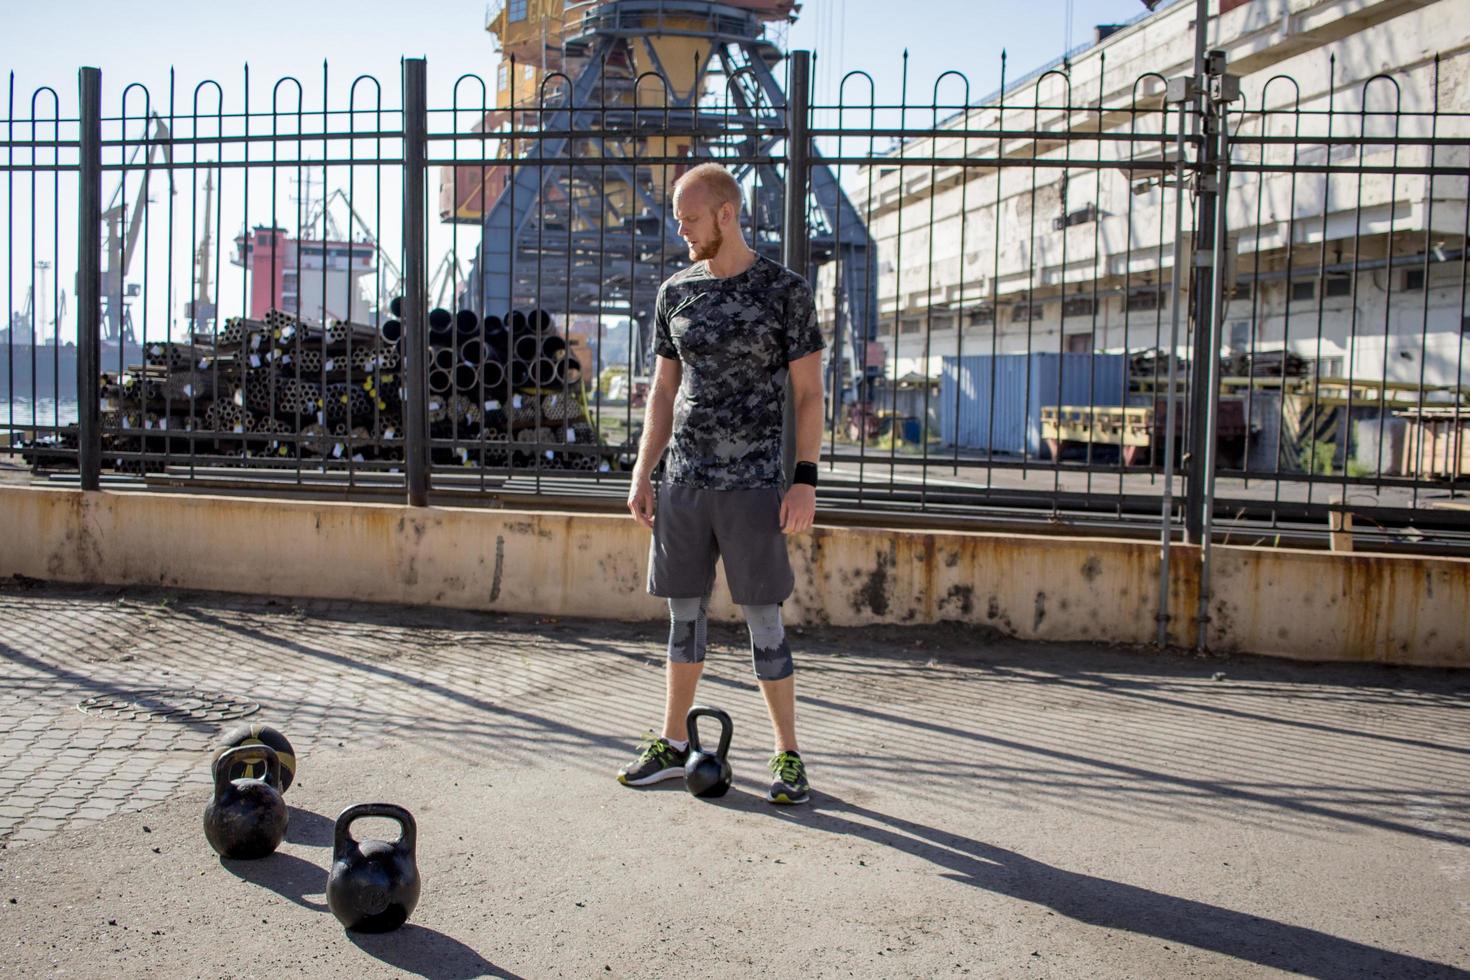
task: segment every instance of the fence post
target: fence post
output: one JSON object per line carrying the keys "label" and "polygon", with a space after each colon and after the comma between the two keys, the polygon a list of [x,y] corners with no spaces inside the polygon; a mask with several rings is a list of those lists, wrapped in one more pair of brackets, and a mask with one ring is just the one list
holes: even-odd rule
{"label": "fence post", "polygon": [[79,70],[79,180],[78,195],[77,380],[79,422],[78,461],[81,489],[98,490],[100,485],[100,410],[99,399],[101,356],[100,348],[101,108],[101,74],[98,68],[84,67]]}
{"label": "fence post", "polygon": [[1204,45],[1208,24],[1207,3],[1197,2],[1193,106],[1200,146],[1196,169],[1196,213],[1191,282],[1192,314],[1194,337],[1191,360],[1186,461],[1183,466],[1185,478],[1185,541],[1194,544],[1200,543],[1205,495],[1204,475],[1206,458],[1213,455],[1215,447],[1207,444],[1208,413],[1214,401],[1207,382],[1213,374],[1208,365],[1218,356],[1218,347],[1211,347],[1215,268],[1213,251],[1218,213],[1218,187],[1216,180],[1218,145],[1210,130],[1212,125],[1206,99],[1207,80]]}
{"label": "fence post", "polygon": [[[812,53],[806,49],[790,52],[790,69],[787,99],[787,138],[788,168],[785,192],[783,236],[783,264],[804,277],[809,273],[809,257],[807,219],[810,143],[809,138]],[[783,484],[790,485],[796,460],[796,427],[794,396],[789,378],[785,386],[785,402],[783,414]]]}
{"label": "fence post", "polygon": [[405,58],[402,63],[403,105],[403,298],[402,302],[403,344],[402,369],[407,402],[404,435],[406,481],[409,506],[428,506],[429,464],[427,415],[426,268],[425,190],[427,127],[426,86],[426,60]]}
{"label": "fence post", "polygon": [[1171,553],[1174,525],[1174,445],[1178,429],[1177,410],[1178,351],[1181,322],[1181,286],[1188,287],[1189,273],[1183,268],[1185,255],[1183,224],[1185,173],[1185,138],[1189,109],[1198,80],[1193,76],[1170,80],[1166,94],[1166,104],[1177,104],[1179,116],[1176,133],[1174,171],[1174,233],[1170,296],[1171,327],[1167,358],[1167,376],[1164,400],[1165,410],[1165,433],[1163,441],[1163,483],[1161,495],[1160,534],[1161,539],[1157,625],[1157,645],[1165,648],[1169,641],[1171,569]]}
{"label": "fence post", "polygon": [[1203,437],[1209,451],[1203,454],[1197,466],[1201,496],[1199,509],[1201,560],[1196,627],[1196,646],[1201,653],[1207,649],[1212,565],[1212,530],[1216,472],[1214,445],[1217,440],[1220,376],[1219,352],[1224,315],[1224,277],[1228,266],[1224,209],[1227,199],[1229,175],[1229,134],[1227,122],[1228,105],[1239,97],[1239,79],[1226,72],[1225,51],[1215,50],[1207,55],[1204,130],[1205,146],[1215,146],[1213,157],[1215,169],[1209,175],[1215,182],[1216,219],[1212,227],[1211,255],[1213,263],[1207,320],[1201,321],[1201,333],[1207,337],[1209,360],[1202,365],[1205,381]]}

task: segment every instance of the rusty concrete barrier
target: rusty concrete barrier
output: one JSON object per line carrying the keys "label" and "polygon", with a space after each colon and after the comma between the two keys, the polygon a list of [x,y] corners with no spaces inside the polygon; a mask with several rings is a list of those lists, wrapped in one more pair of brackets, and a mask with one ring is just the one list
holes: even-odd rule
{"label": "rusty concrete barrier", "polygon": [[[633,620],[664,618],[664,605],[645,594],[648,533],[624,516],[267,499],[173,494],[89,492],[56,488],[0,487],[0,574],[69,582],[159,586]],[[787,606],[789,623],[848,626],[961,622],[1025,639],[1149,644],[1156,631],[1158,546],[1130,540],[821,526],[791,542],[798,586]],[[1209,634],[1212,649],[1311,659],[1470,666],[1470,560],[1217,546]],[[1171,641],[1192,645],[1198,585],[1198,550],[1178,545],[1171,563]],[[712,612],[718,619],[739,619],[719,577]]]}
{"label": "rusty concrete barrier", "polygon": [[1452,558],[1215,546],[1209,630],[1210,648],[1314,660],[1355,661],[1441,666],[1470,666],[1470,560]]}
{"label": "rusty concrete barrier", "polygon": [[853,626],[875,623],[925,623],[959,621],[987,626],[1020,638],[1049,640],[1086,639],[1145,644],[1154,639],[1157,584],[1156,548],[1136,541],[979,533],[898,531],[882,529],[818,527],[812,535],[795,541],[792,551],[799,584],[790,604],[803,622]]}
{"label": "rusty concrete barrier", "polygon": [[56,581],[151,585],[320,598],[331,598],[637,619],[658,612],[643,590],[646,536],[629,520],[511,511],[265,499],[240,497],[0,488],[0,515],[17,530],[15,546],[0,552],[0,574],[19,574]]}

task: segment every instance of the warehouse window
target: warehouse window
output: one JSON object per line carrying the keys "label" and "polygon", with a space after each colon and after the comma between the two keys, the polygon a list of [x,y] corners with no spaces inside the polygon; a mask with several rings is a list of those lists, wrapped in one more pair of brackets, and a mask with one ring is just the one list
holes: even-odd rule
{"label": "warehouse window", "polygon": [[1044,303],[1025,304],[1025,303],[1013,305],[1011,318],[1012,322],[1023,322],[1042,319],[1044,315]]}
{"label": "warehouse window", "polygon": [[1352,277],[1347,274],[1329,274],[1325,280],[1324,295],[1328,297],[1343,297],[1352,295]]}
{"label": "warehouse window", "polygon": [[1299,280],[1291,283],[1290,292],[1290,299],[1294,302],[1310,301],[1316,298],[1316,284],[1314,280]]}
{"label": "warehouse window", "polygon": [[1092,297],[1073,297],[1063,301],[1062,311],[1064,316],[1091,316],[1094,311],[1094,303]]}
{"label": "warehouse window", "polygon": [[1231,323],[1229,331],[1229,346],[1234,350],[1244,350],[1251,345],[1251,322],[1247,320],[1238,320]]}
{"label": "warehouse window", "polygon": [[995,318],[995,312],[993,307],[986,305],[974,308],[969,311],[969,318],[968,322],[970,326],[974,326],[993,325]]}
{"label": "warehouse window", "polygon": [[1089,204],[1084,207],[1067,213],[1053,219],[1053,229],[1058,231],[1081,224],[1092,222],[1098,220],[1099,212],[1095,204]]}
{"label": "warehouse window", "polygon": [[1425,271],[1421,268],[1411,268],[1405,270],[1403,278],[1403,289],[1406,291],[1423,291],[1425,284]]}
{"label": "warehouse window", "polygon": [[1154,289],[1140,289],[1131,291],[1127,296],[1126,305],[1126,310],[1131,312],[1154,311],[1160,309],[1162,305],[1161,291]]}
{"label": "warehouse window", "polygon": [[508,7],[508,21],[513,22],[524,21],[527,17],[528,0],[509,0]]}

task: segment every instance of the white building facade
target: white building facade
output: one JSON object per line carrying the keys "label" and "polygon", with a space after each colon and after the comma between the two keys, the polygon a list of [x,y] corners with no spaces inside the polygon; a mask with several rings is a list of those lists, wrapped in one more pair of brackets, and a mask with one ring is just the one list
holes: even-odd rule
{"label": "white building facade", "polygon": [[[1229,71],[1240,77],[1242,97],[1230,106],[1231,162],[1224,213],[1233,260],[1222,332],[1224,352],[1290,351],[1314,365],[1319,376],[1383,379],[1436,387],[1470,383],[1470,309],[1466,308],[1467,169],[1470,165],[1470,4],[1460,0],[1227,0],[1224,14],[1212,3],[1207,46],[1225,51]],[[1130,353],[1167,346],[1174,304],[1188,302],[1188,276],[1173,277],[1177,217],[1186,244],[1196,224],[1191,187],[1176,216],[1176,191],[1167,175],[1180,113],[1164,103],[1165,80],[1192,73],[1195,4],[1184,0],[1101,40],[1065,66],[1008,87],[1004,102],[959,114],[844,180],[878,247],[878,318],[888,377],[940,376],[945,356],[1015,352]],[[829,323],[834,266],[825,266],[818,281]],[[1179,355],[1190,356],[1188,307],[1181,309]]]}

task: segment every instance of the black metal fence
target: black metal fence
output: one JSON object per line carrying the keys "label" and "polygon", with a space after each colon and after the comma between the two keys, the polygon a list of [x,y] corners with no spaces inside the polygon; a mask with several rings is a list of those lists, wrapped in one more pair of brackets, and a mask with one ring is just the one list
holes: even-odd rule
{"label": "black metal fence", "polygon": [[[839,147],[829,163],[856,171],[858,208],[885,258],[878,295],[882,373],[865,368],[872,394],[829,430],[830,459],[855,477],[854,500],[868,507],[876,483],[928,512],[991,505],[1157,522],[1163,504],[1198,537],[1207,516],[1244,540],[1307,541],[1356,512],[1359,532],[1381,545],[1457,540],[1462,532],[1465,295],[1466,144],[1470,115],[1439,105],[1439,59],[1405,80],[1425,87],[1416,103],[1374,98],[1400,83],[1383,75],[1342,86],[1329,59],[1322,104],[1304,105],[1296,82],[1281,75],[1243,97],[1216,56],[1206,80],[1218,89],[1194,108],[1189,89],[1152,74],[1110,83],[1103,55],[1090,78],[1055,68],[975,109],[962,76],[939,79],[923,106],[831,106],[834,126],[813,131]],[[882,437],[907,422],[912,438]]]}
{"label": "black metal fence", "polygon": [[98,73],[82,70],[77,100],[45,88],[24,99],[11,80],[1,165],[6,208],[5,446],[35,472],[100,484],[305,491],[620,507],[642,420],[657,283],[689,261],[668,207],[671,182],[694,160],[719,159],[749,191],[742,221],[750,244],[809,276],[829,341],[822,509],[835,520],[1071,528],[1308,544],[1347,524],[1374,547],[1460,551],[1466,544],[1465,356],[1470,112],[1441,102],[1440,63],[1344,81],[1334,61],[1309,89],[1282,75],[1244,94],[1217,55],[1194,78],[1110,77],[1106,54],[1015,80],[976,100],[964,75],[946,72],[919,98],[878,105],[871,76],[849,72],[832,104],[812,104],[808,56],[778,86],[765,59],[722,60],[698,97],[620,62],[610,41],[575,72],[543,75],[528,98],[513,71],[499,101],[479,76],[460,76],[448,105],[429,105],[425,63],[405,60],[398,97],[373,78],[276,81],[265,99],[246,73],[236,93],[214,82],[160,94],[132,85],[106,99]]}

